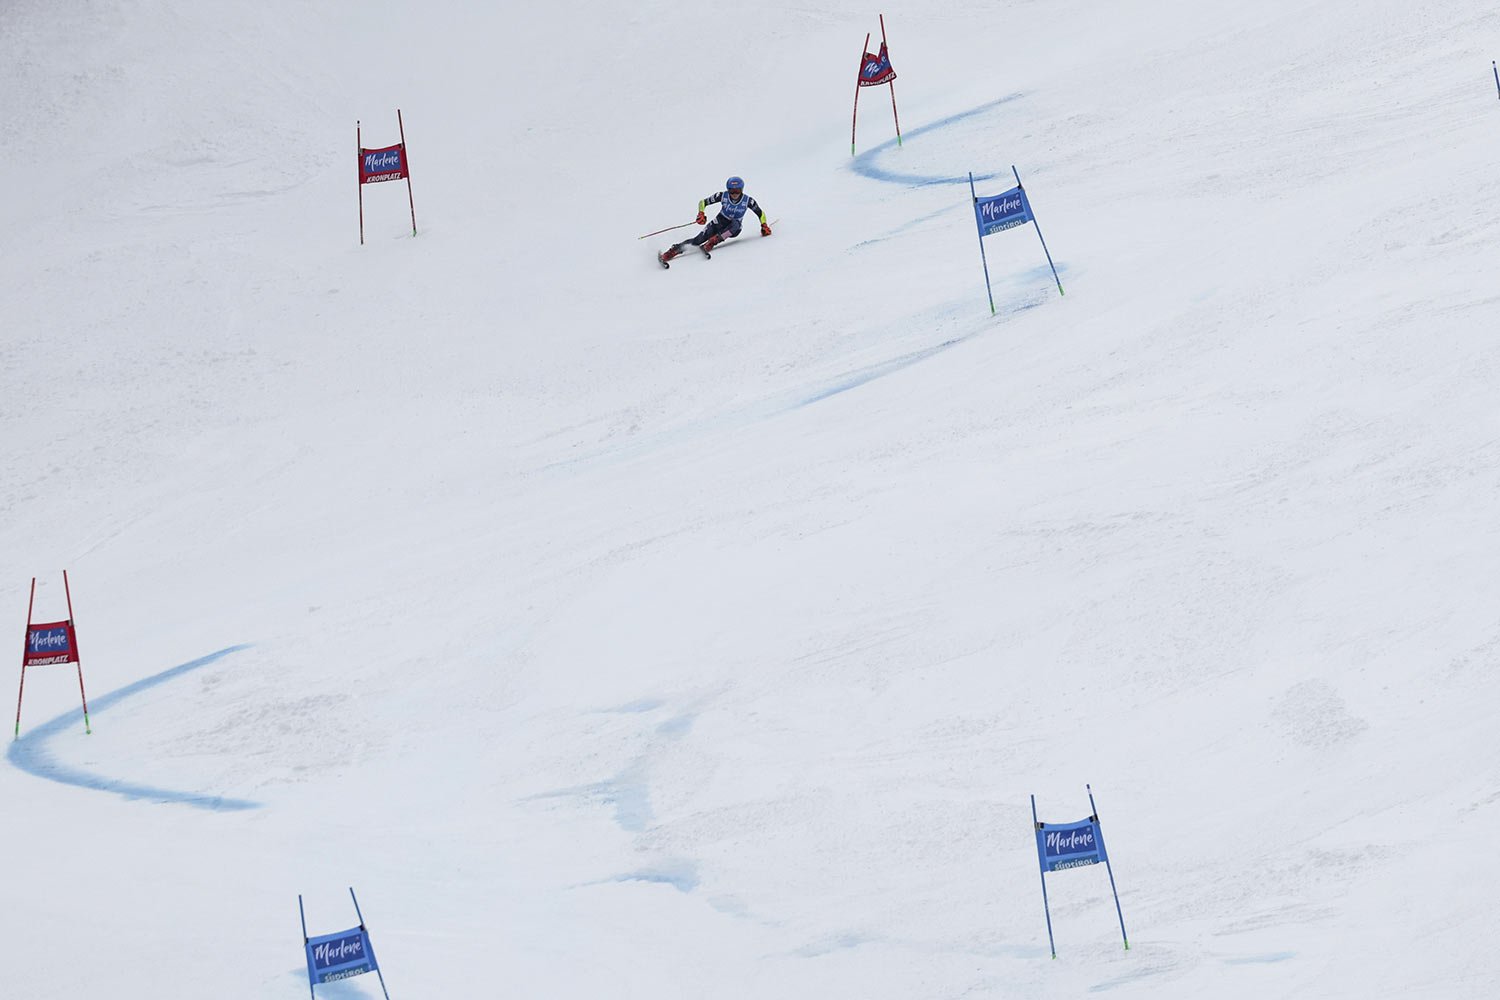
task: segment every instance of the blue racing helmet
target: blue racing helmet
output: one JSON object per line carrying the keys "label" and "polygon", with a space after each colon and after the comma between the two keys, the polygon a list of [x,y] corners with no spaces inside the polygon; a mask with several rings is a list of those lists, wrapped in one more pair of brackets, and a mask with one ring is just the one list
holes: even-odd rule
{"label": "blue racing helmet", "polygon": [[737,176],[732,176],[727,179],[725,186],[726,192],[735,193],[742,192],[744,187],[744,183],[743,179]]}

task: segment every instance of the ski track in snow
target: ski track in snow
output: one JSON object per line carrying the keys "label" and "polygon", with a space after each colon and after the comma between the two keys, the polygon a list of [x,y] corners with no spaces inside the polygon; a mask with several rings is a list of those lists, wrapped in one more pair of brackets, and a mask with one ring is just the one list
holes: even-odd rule
{"label": "ski track in snow", "polygon": [[[878,162],[886,153],[900,145],[893,137],[855,157],[851,167],[858,175],[874,180],[909,187],[921,187],[969,183],[969,175],[943,176],[903,173],[882,168]],[[1022,98],[1023,93],[1015,93],[965,111],[925,124],[905,133],[904,139],[914,139],[924,134],[944,129]],[[993,180],[1004,175],[997,173],[975,174],[972,179],[977,183]]]}
{"label": "ski track in snow", "polygon": [[[648,833],[657,820],[651,804],[650,765],[654,751],[679,740],[690,732],[698,716],[695,710],[679,711],[664,720],[649,725],[650,731],[658,738],[618,774],[602,781],[527,796],[522,802],[541,802],[561,800],[577,800],[614,809],[613,822],[623,831],[638,836]],[[581,883],[575,887],[630,883],[667,885],[686,895],[694,892],[700,885],[699,866],[695,860],[668,855],[646,865],[602,879]],[[605,714],[647,715],[669,707],[661,699],[645,698],[604,711]]]}
{"label": "ski track in snow", "polygon": [[1296,953],[1291,951],[1284,951],[1267,954],[1222,959],[1225,964],[1235,965],[1272,964],[1288,960],[1296,957]]}
{"label": "ski track in snow", "polygon": [[[984,324],[934,345],[844,373],[815,386],[783,393],[737,409],[724,411],[715,417],[658,432],[623,445],[601,448],[548,463],[542,467],[543,471],[571,470],[598,461],[620,461],[638,457],[668,447],[676,447],[710,435],[726,433],[808,407],[908,369],[995,330],[989,323],[996,318],[1005,319],[1036,307],[1044,300],[1039,297],[1022,303],[993,317],[986,317]],[[1043,274],[1050,280],[1050,271],[1044,267],[1027,272],[1027,277]],[[1067,273],[1067,267],[1059,262],[1058,273]]]}
{"label": "ski track in snow", "polygon": [[[29,731],[24,738],[13,742],[6,756],[10,764],[34,777],[96,791],[113,793],[130,800],[143,800],[161,804],[179,804],[214,811],[257,809],[261,803],[217,795],[172,790],[99,775],[60,762],[52,753],[48,745],[52,738],[81,724],[83,715],[80,710],[66,712]],[[147,677],[110,692],[95,700],[91,714],[96,717],[125,699],[217,662],[229,655],[250,648],[248,643],[226,648]]]}

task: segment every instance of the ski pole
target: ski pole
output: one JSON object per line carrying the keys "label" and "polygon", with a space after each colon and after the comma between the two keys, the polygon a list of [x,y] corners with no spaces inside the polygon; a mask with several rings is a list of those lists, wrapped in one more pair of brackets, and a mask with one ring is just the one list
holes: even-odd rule
{"label": "ski pole", "polygon": [[696,222],[690,222],[647,233],[637,239],[644,239],[656,235],[674,230],[691,226],[696,224]]}

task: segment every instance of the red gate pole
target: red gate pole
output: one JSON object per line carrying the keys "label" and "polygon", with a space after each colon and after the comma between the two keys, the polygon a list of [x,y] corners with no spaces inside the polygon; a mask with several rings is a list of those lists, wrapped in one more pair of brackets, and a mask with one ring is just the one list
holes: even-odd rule
{"label": "red gate pole", "polygon": [[363,149],[362,144],[360,123],[357,119],[356,125],[357,145],[357,158],[359,162],[361,173],[358,180],[359,204],[359,221],[360,245],[364,245],[362,198],[363,185],[362,164]]}
{"label": "red gate pole", "polygon": [[[18,739],[22,700],[24,693],[24,682],[27,645],[23,643],[23,661],[20,680],[20,687],[18,693],[18,705],[13,739]],[[30,628],[33,610],[36,578],[34,576],[31,582],[31,590],[28,608],[26,634],[26,644],[30,641]]]}
{"label": "red gate pole", "polygon": [[86,734],[91,734],[87,705],[81,666],[81,654],[78,648],[76,631],[66,569],[63,573],[68,610],[68,626],[77,668],[84,716],[86,727]]}
{"label": "red gate pole", "polygon": [[400,135],[402,148],[403,164],[407,176],[409,199],[409,203],[411,210],[411,215],[413,236],[417,236],[417,228],[415,216],[409,165],[409,153],[404,136],[404,126],[400,109],[397,110],[398,120],[398,130]]}
{"label": "red gate pole", "polygon": [[[898,141],[898,147],[902,146],[902,139],[899,124],[899,117],[896,107],[896,101],[894,95],[894,83],[893,80],[887,85],[889,86],[893,109],[893,116],[895,123],[896,134]],[[883,13],[880,16],[880,23],[882,30],[882,44],[887,50],[887,58],[888,56],[888,46],[883,19]]]}
{"label": "red gate pole", "polygon": [[867,51],[870,34],[868,33],[861,51],[860,64],[860,70],[857,75],[857,79],[851,128],[851,156],[855,156],[855,135],[857,127],[857,104],[863,78],[864,56]]}

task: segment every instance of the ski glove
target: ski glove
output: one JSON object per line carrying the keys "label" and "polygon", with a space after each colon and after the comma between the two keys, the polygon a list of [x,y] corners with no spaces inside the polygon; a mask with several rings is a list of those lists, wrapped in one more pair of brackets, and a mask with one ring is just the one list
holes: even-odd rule
{"label": "ski glove", "polygon": [[762,237],[770,236],[772,233],[769,223],[763,221],[760,229]]}
{"label": "ski glove", "polygon": [[698,213],[695,221],[697,225],[704,225],[708,222],[705,214],[701,209]]}

